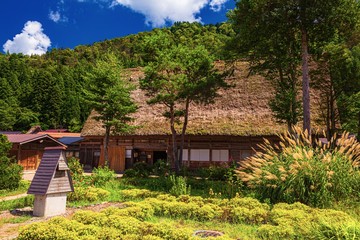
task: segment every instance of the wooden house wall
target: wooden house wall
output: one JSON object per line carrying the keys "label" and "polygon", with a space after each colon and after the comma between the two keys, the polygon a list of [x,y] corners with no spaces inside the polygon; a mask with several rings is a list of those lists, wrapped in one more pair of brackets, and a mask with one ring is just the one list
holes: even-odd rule
{"label": "wooden house wall", "polygon": [[47,193],[48,194],[56,193],[69,192],[71,191],[71,187],[68,174],[70,172],[66,170],[60,170],[62,171],[57,170],[54,175],[50,182],[49,187]]}
{"label": "wooden house wall", "polygon": [[[125,169],[125,148],[124,146],[110,145],[108,148],[108,152],[110,168],[117,172],[123,172]],[[100,157],[99,165],[101,166],[105,166],[104,150],[103,146],[101,146]]]}
{"label": "wooden house wall", "polygon": [[101,139],[95,139],[97,138],[93,139],[88,139],[88,141],[85,141],[80,144],[80,162],[84,167],[85,170],[90,170],[95,167],[98,167],[99,165],[101,149]]}
{"label": "wooden house wall", "polygon": [[21,145],[17,143],[14,143],[11,150],[9,155],[12,157],[16,158],[18,162],[22,167],[23,165],[24,170],[36,170],[38,167],[40,163],[44,150],[45,147],[50,147],[59,146],[57,143],[49,139],[41,139],[43,140],[39,140],[32,142],[26,143]]}
{"label": "wooden house wall", "polygon": [[[184,165],[192,168],[207,167],[211,165],[227,165],[233,161],[238,162],[254,154],[254,149],[258,150],[257,144],[263,143],[263,137],[257,137],[251,136],[247,137],[233,136],[187,136],[185,140],[184,149],[188,150],[187,161],[184,161]],[[112,168],[117,171],[122,171],[130,167],[136,162],[141,161],[153,165],[156,152],[166,153],[169,159],[172,145],[171,136],[162,136],[131,136],[125,137],[121,136],[115,137],[111,137],[109,143],[109,155],[110,159],[116,159],[114,163],[110,162]],[[102,145],[102,137],[86,137],[80,146],[80,158],[82,163],[98,163],[103,164],[102,160],[103,156]],[[192,159],[191,152],[192,149],[201,149],[209,151],[209,159],[206,161],[200,161]],[[228,159],[222,159],[226,161],[213,161],[212,153],[217,150],[226,150],[228,154]],[[266,138],[272,142],[278,141],[277,136],[267,136]],[[130,158],[126,158],[126,151],[131,151],[132,154]],[[96,151],[100,153],[99,161],[95,159],[98,157],[93,154]],[[97,165],[93,165],[95,168]]]}

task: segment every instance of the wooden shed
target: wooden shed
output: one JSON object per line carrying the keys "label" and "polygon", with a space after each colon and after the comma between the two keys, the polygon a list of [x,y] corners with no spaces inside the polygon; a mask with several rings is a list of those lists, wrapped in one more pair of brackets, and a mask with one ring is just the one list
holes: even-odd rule
{"label": "wooden shed", "polygon": [[44,152],[44,148],[49,147],[66,147],[66,145],[62,143],[48,135],[26,134],[5,134],[10,142],[12,143],[12,147],[9,153],[10,157],[15,157],[20,165],[23,166],[24,170],[36,170],[39,165]]}
{"label": "wooden shed", "polygon": [[70,173],[70,169],[68,167],[65,155],[65,147],[49,147],[45,148],[44,155],[28,190],[28,194],[35,194],[34,213],[35,216],[52,216],[64,213],[66,209],[66,200],[68,192],[73,192],[74,190]]}
{"label": "wooden shed", "polygon": [[[265,138],[273,142],[278,141],[277,134],[287,130],[287,126],[276,121],[268,104],[269,100],[275,95],[272,86],[263,76],[249,74],[248,63],[244,62],[238,62],[235,67],[234,75],[228,79],[234,87],[219,91],[219,97],[215,100],[215,104],[205,105],[190,104],[188,125],[186,133],[183,157],[184,165],[191,168],[204,167],[212,165],[225,165],[233,161],[239,161],[253,154],[257,147]],[[139,107],[138,111],[132,115],[134,120],[132,124],[138,127],[133,134],[123,135],[111,134],[109,145],[109,156],[111,166],[121,166],[120,171],[132,167],[135,162],[145,162],[152,164],[171,155],[172,142],[169,121],[163,116],[164,108],[159,105],[147,105],[147,95],[139,88],[132,92],[132,97]],[[102,148],[105,131],[103,124],[94,118],[99,114],[93,111],[86,121],[80,135],[84,138],[80,145],[80,162],[89,168],[95,167],[102,164],[103,154]],[[311,91],[312,129],[323,129],[323,125],[320,120],[319,107],[319,96]],[[135,85],[138,79],[144,76],[141,68],[126,70]],[[180,143],[180,137],[176,140]]]}

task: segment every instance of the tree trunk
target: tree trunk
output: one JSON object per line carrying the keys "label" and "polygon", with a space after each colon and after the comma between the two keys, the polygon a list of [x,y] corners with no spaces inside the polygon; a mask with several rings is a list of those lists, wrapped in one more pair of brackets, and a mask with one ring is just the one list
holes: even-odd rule
{"label": "tree trunk", "polygon": [[302,77],[303,105],[303,131],[307,130],[309,134],[311,134],[310,115],[310,88],[309,83],[310,79],[309,75],[308,56],[308,38],[306,29],[302,26],[302,40],[301,44],[302,52]]}
{"label": "tree trunk", "polygon": [[332,136],[330,122],[330,101],[329,96],[327,93],[326,99],[326,103],[327,107],[326,112],[326,132],[327,138],[330,142],[330,140]]}
{"label": "tree trunk", "polygon": [[332,84],[331,83],[330,90],[331,91],[330,98],[330,132],[332,136],[335,133],[336,129],[336,117],[335,110],[336,112],[335,101],[335,92]]}
{"label": "tree trunk", "polygon": [[177,142],[176,136],[177,138],[177,133],[175,127],[175,119],[174,106],[170,106],[170,122],[172,137],[172,158],[174,162],[175,166],[175,173],[178,175],[180,171],[180,168],[177,153]]}
{"label": "tree trunk", "polygon": [[105,129],[106,130],[105,133],[104,141],[103,145],[104,149],[104,156],[105,166],[110,167],[110,165],[108,153],[108,148],[110,133],[110,126],[106,126]]}
{"label": "tree trunk", "polygon": [[183,151],[185,136],[186,131],[188,122],[188,116],[190,100],[188,99],[187,98],[186,103],[185,110],[184,121],[182,130],[181,135],[180,149],[179,158],[179,168],[183,167],[182,166],[183,155]]}

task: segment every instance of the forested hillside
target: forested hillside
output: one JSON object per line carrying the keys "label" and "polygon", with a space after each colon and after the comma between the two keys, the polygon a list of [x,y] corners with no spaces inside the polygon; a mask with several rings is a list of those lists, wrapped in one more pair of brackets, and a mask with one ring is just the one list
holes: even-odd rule
{"label": "forested hillside", "polygon": [[44,129],[61,127],[68,128],[72,131],[79,131],[90,110],[89,106],[83,97],[84,91],[88,86],[93,68],[96,62],[109,55],[114,55],[123,68],[142,66],[153,60],[156,51],[168,48],[174,45],[180,44],[192,47],[203,45],[212,55],[214,59],[224,59],[223,46],[233,34],[230,24],[208,25],[204,26],[198,23],[175,23],[172,27],[159,29],[119,38],[96,43],[88,46],[78,46],[74,49],[54,49],[42,56],[27,56],[20,54],[0,54],[0,130],[28,130],[32,124],[40,124]]}
{"label": "forested hillside", "polygon": [[[291,126],[302,120],[301,113],[303,108],[301,102],[300,79],[301,75],[299,70],[301,57],[299,36],[290,29],[286,34],[280,31],[276,23],[273,30],[267,29],[269,20],[264,25],[264,33],[255,28],[252,33],[247,32],[253,25],[251,20],[248,25],[236,21],[241,18],[236,12],[230,12],[229,22],[221,24],[204,26],[199,23],[175,23],[172,27],[159,29],[95,43],[91,45],[78,46],[73,49],[54,49],[41,56],[27,56],[20,54],[0,54],[0,130],[16,130],[25,131],[33,125],[41,125],[42,129],[55,128],[67,128],[73,131],[79,131],[90,112],[89,102],[85,98],[85,93],[92,81],[98,78],[94,74],[96,66],[99,62],[106,62],[110,59],[117,61],[112,63],[123,68],[143,67],[151,63],[162,61],[160,54],[176,47],[192,49],[201,47],[210,54],[211,60],[221,60],[226,59],[248,61],[251,66],[251,72],[262,75],[273,84],[276,91],[274,98],[269,103],[275,117],[278,121]],[[355,28],[341,38],[336,36],[312,45],[309,49],[311,62],[310,87],[318,90],[321,100],[318,104],[322,110],[322,119],[315,119],[325,123],[329,135],[338,130],[345,130],[360,134],[360,28]],[[290,40],[286,38],[277,38],[284,35],[291,36]]]}

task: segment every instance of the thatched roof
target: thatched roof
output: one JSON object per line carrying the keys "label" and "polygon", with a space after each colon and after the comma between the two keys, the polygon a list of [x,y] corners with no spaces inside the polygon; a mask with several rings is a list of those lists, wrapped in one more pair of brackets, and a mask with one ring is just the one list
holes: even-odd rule
{"label": "thatched roof", "polygon": [[[248,67],[247,63],[242,62],[236,64],[236,69],[233,76],[228,80],[233,80],[235,87],[220,91],[220,97],[217,98],[215,104],[207,105],[191,105],[190,110],[187,134],[198,135],[234,135],[239,136],[258,135],[272,135],[283,131],[287,129],[286,124],[280,124],[276,122],[268,105],[269,100],[273,97],[273,89],[268,81],[259,75],[249,76]],[[135,120],[132,125],[141,126],[133,133],[136,135],[157,135],[170,134],[170,129],[168,121],[162,115],[163,109],[160,105],[150,106],[146,103],[147,98],[142,90],[138,89],[132,93],[132,97],[138,105],[140,109],[133,116]],[[96,121],[93,117],[98,113],[93,111],[87,120],[81,133],[82,136],[98,136],[104,135],[105,131],[101,122]],[[126,70],[129,78],[136,84],[138,79],[144,76],[140,68]],[[314,93],[311,97],[312,105],[312,120],[319,119],[319,110],[315,108],[319,99]],[[312,121],[312,128],[318,128],[316,121]]]}

